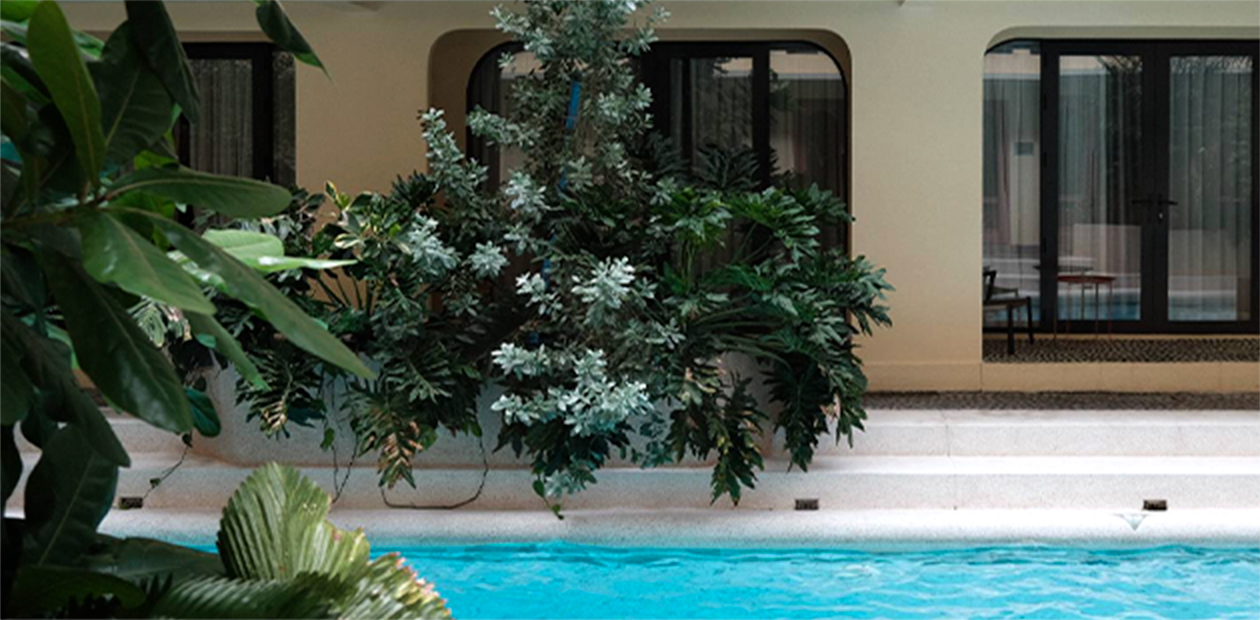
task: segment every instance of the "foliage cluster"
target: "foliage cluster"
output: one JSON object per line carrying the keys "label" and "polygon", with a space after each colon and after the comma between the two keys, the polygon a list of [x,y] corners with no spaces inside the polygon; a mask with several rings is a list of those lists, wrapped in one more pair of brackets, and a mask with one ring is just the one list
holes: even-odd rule
{"label": "foliage cluster", "polygon": [[[329,499],[310,482],[297,480],[294,470],[266,469],[249,481],[225,511],[220,547],[224,559],[153,540],[109,538],[96,530],[113,502],[120,469],[131,460],[91,395],[81,389],[76,370],[86,376],[112,408],[175,434],[216,434],[219,423],[204,394],[185,387],[173,364],[151,340],[149,324],[182,325],[171,343],[196,342],[232,362],[245,378],[261,389],[268,384],[236,338],[219,321],[215,300],[230,299],[292,345],[353,376],[370,380],[376,375],[349,349],[264,278],[268,272],[349,265],[285,256],[279,239],[264,233],[239,230],[192,230],[175,219],[191,205],[227,217],[246,219],[278,214],[290,205],[290,192],[265,182],[199,173],[179,166],[172,155],[171,128],[180,116],[196,123],[201,103],[183,50],[163,3],[127,1],[127,20],[104,42],[71,29],[57,3],[6,0],[0,7],[6,41],[0,44],[3,142],[0,146],[0,328],[3,502],[7,505],[24,468],[14,433],[18,432],[41,453],[25,484],[24,518],[4,518],[2,534],[4,616],[238,617],[268,610],[305,616],[440,617],[447,615],[440,599],[411,573],[385,560],[369,561],[362,533],[341,533],[323,521]],[[275,1],[259,0],[256,13],[261,29],[298,59],[319,67],[319,60]]]}
{"label": "foliage cluster", "polygon": [[[651,467],[692,457],[713,462],[712,493],[737,500],[763,467],[764,432],[782,431],[793,465],[806,469],[822,436],[834,431],[837,441],[862,428],[865,383],[853,338],[888,322],[883,271],[819,241],[821,228],[849,220],[843,203],[819,188],[756,188],[748,157],[710,153],[692,170],[650,129],[650,92],[637,82],[629,59],[651,45],[660,10],[635,25],[644,3],[637,0],[528,0],[520,12],[496,10],[499,26],[536,56],[539,68],[518,78],[507,117],[476,110],[468,120],[473,133],[522,153],[525,162],[497,188],[486,188],[486,168],[464,157],[436,109],[421,114],[430,173],[400,178],[390,193],[349,197],[328,186],[334,222],[315,227],[313,203],[267,222],[271,226],[300,229],[293,253],[358,261],[346,271],[359,285],[337,291],[324,276],[307,271],[294,291],[324,297],[312,311],[381,371],[376,381],[349,381],[349,395],[336,407],[350,415],[361,452],[378,451],[382,485],[412,481],[411,461],[444,431],[479,434],[477,400],[488,380],[504,391],[491,406],[504,420],[497,446],[530,456],[536,490],[551,506],[595,481],[597,470],[617,456]],[[268,338],[265,326],[249,342],[277,363],[263,374],[303,370],[296,391],[265,393],[243,386],[265,427],[277,432],[296,409],[321,415],[327,385],[339,384],[342,372],[310,360],[287,343]]]}

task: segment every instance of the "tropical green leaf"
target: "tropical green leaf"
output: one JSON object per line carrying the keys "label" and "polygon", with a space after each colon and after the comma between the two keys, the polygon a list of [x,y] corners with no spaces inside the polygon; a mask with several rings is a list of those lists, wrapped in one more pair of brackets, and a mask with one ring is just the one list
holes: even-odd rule
{"label": "tropical green leaf", "polygon": [[172,577],[178,582],[198,576],[215,576],[223,574],[223,567],[218,555],[157,540],[139,537],[119,538],[98,534],[97,540],[79,562],[83,568],[125,579],[134,583],[142,583],[155,578]]}
{"label": "tropical green leaf", "polygon": [[29,130],[27,101],[25,97],[7,82],[3,80],[0,84],[0,131],[16,144],[25,139]]}
{"label": "tropical green leaf", "polygon": [[108,213],[91,212],[77,221],[82,237],[83,265],[85,270],[101,283],[114,284],[126,291],[193,312],[214,314],[214,305],[203,295],[199,286],[184,270],[146,239]]}
{"label": "tropical green leaf", "polygon": [[301,475],[295,468],[271,463],[255,470],[237,490],[224,508],[218,538],[218,547],[229,576],[246,579],[289,580],[304,572],[317,572],[328,575],[341,575],[368,562],[369,546],[361,530],[351,533],[340,531],[326,521],[331,499],[318,485]]}
{"label": "tropical green leaf", "polygon": [[216,350],[234,364],[237,371],[244,379],[260,389],[268,389],[268,385],[261,375],[258,368],[241,347],[238,341],[220,324],[213,317],[192,312],[184,314],[193,333],[202,344]]}
{"label": "tropical green leaf", "polygon": [[0,75],[3,75],[4,80],[30,100],[41,105],[50,102],[47,89],[34,67],[20,49],[9,43],[0,43]]}
{"label": "tropical green leaf", "polygon": [[194,232],[167,220],[149,216],[166,235],[173,245],[201,268],[220,277],[226,292],[257,310],[296,346],[361,377],[370,378],[376,376],[353,352],[307,315],[296,305],[251,269],[216,246],[204,240]]}
{"label": "tropical green leaf", "polygon": [[155,347],[122,306],[108,294],[105,288],[60,254],[46,250],[42,256],[44,269],[52,291],[64,316],[79,364],[100,391],[121,409],[165,430],[181,434],[191,429],[192,419],[182,387],[170,363]]}
{"label": "tropical green leaf", "polygon": [[188,399],[193,418],[193,426],[203,437],[215,437],[221,433],[221,425],[216,410],[212,401],[206,393],[189,387],[185,387],[185,393]]}
{"label": "tropical green leaf", "polygon": [[233,217],[254,218],[275,215],[289,206],[291,194],[282,187],[251,179],[210,174],[183,168],[145,168],[127,175],[115,182],[111,188],[111,194],[115,195],[137,190],[164,196],[181,203],[190,204]]}
{"label": "tropical green leaf", "polygon": [[33,547],[23,554],[23,565],[72,565],[96,538],[96,528],[109,510],[116,488],[118,467],[101,457],[92,447],[78,427],[70,425],[57,430],[43,447],[43,451],[26,484],[25,510],[27,531],[33,542]]}
{"label": "tropical green leaf", "polygon": [[[103,50],[103,42],[95,36],[76,30],[71,29],[73,40],[78,49],[86,60],[98,58]],[[4,33],[9,35],[10,39],[24,46],[28,46],[28,24],[4,19],[2,28]]]}
{"label": "tropical green leaf", "polygon": [[256,16],[259,26],[272,42],[282,49],[293,54],[296,59],[306,64],[326,70],[319,58],[300,32],[292,23],[278,0],[256,0],[257,5]]}
{"label": "tropical green leaf", "polygon": [[7,506],[7,501],[15,490],[23,470],[23,464],[19,450],[16,445],[14,437],[14,426],[6,424],[0,427],[0,471],[2,498],[0,502],[0,509]]}
{"label": "tropical green leaf", "polygon": [[6,21],[23,22],[30,19],[39,3],[38,0],[3,0],[0,4],[0,18]]}
{"label": "tropical green leaf", "polygon": [[6,603],[6,613],[11,617],[41,617],[58,611],[75,602],[80,602],[88,598],[109,596],[116,600],[125,608],[136,607],[145,601],[146,593],[137,585],[117,577],[88,570],[63,566],[22,566],[17,572],[10,599]]}
{"label": "tropical green leaf", "polygon": [[[79,387],[73,376],[69,347],[60,342],[38,336],[7,312],[0,313],[2,336],[6,346],[22,352],[20,366],[40,391],[40,399],[35,411],[45,411],[48,415],[30,415],[23,423],[23,433],[31,440],[31,433],[53,424],[49,419],[77,426],[83,431],[95,451],[110,462],[125,467],[130,465],[130,459],[111,426],[98,407]],[[42,447],[42,440],[36,437],[31,442]]]}
{"label": "tropical green leaf", "polygon": [[100,62],[92,64],[91,71],[101,101],[103,130],[106,147],[106,164],[128,164],[135,156],[159,141],[172,124],[172,100],[160,80],[147,65],[141,53],[135,47],[128,23],[123,23],[111,35],[105,45]]}
{"label": "tropical green leaf", "polygon": [[47,88],[70,133],[75,146],[75,154],[86,178],[95,184],[105,156],[105,141],[101,126],[101,108],[97,93],[64,15],[55,2],[46,0],[36,9],[30,21],[27,43],[31,61]]}
{"label": "tropical green leaf", "polygon": [[400,557],[394,552],[377,558],[353,574],[351,580],[358,585],[355,595],[338,606],[339,618],[371,618],[400,620],[415,619],[450,619],[451,614],[445,602],[431,584],[422,579],[410,568],[403,565]]}
{"label": "tropical green leaf", "polygon": [[183,114],[194,124],[199,121],[200,100],[184,49],[163,3],[146,0],[128,0],[125,4],[128,21],[133,38],[150,68],[159,77],[170,96],[180,107]]}
{"label": "tropical green leaf", "polygon": [[328,269],[356,264],[354,260],[337,260],[317,259],[285,256],[283,242],[275,236],[259,232],[229,229],[222,230],[208,230],[203,235],[204,239],[218,246],[229,254],[258,271],[269,273],[293,269]]}

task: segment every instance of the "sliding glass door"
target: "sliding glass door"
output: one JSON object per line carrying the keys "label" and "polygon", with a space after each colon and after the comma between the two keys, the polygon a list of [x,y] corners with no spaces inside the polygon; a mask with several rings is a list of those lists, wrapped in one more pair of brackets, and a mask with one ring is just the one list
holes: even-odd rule
{"label": "sliding glass door", "polygon": [[1257,326],[1258,272],[1256,165],[1256,47],[1254,43],[1210,42],[1094,42],[1058,41],[1041,45],[1043,101],[1040,132],[1043,137],[1041,222],[1040,295],[1042,317],[1054,317],[1059,324],[1110,322],[1120,331],[1255,331]]}

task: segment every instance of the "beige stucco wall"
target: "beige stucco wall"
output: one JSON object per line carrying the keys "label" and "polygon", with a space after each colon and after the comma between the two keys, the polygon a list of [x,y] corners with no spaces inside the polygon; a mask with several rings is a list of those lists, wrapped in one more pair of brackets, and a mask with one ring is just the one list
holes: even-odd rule
{"label": "beige stucco wall", "polygon": [[[981,192],[982,56],[991,44],[1013,37],[1260,38],[1260,3],[1251,0],[1009,1],[879,0],[662,2],[674,15],[663,31],[666,38],[744,31],[778,39],[785,30],[838,41],[847,54],[851,92],[851,204],[858,221],[853,232],[853,248],[885,267],[898,290],[891,298],[896,325],[866,342],[863,351],[874,387],[881,389],[979,389],[985,376],[981,358]],[[290,2],[285,6],[326,63],[331,78],[304,66],[297,75],[298,180],[311,189],[332,178],[345,191],[386,188],[396,174],[424,166],[416,113],[436,101],[457,106],[473,62],[495,39],[458,32],[491,29],[490,2]],[[171,5],[172,18],[190,41],[257,37],[251,3],[183,2]],[[124,16],[120,2],[73,3],[67,11],[74,26],[107,31]]]}

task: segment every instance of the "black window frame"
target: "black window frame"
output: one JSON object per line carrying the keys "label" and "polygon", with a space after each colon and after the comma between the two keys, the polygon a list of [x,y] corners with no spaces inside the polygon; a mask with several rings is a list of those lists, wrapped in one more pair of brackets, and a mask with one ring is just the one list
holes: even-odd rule
{"label": "black window frame", "polygon": [[[1020,38],[1001,41],[986,49],[985,54],[1014,43],[1036,44],[1040,58],[1040,146],[1039,230],[1040,291],[1038,332],[1052,332],[1059,309],[1059,174],[1060,56],[1081,54],[1136,55],[1155,62],[1142,74],[1142,90],[1153,98],[1143,106],[1152,113],[1142,119],[1143,134],[1151,136],[1150,148],[1143,150],[1144,167],[1152,178],[1146,183],[1147,199],[1158,202],[1168,198],[1169,104],[1160,95],[1168,93],[1168,61],[1172,56],[1225,54],[1252,57],[1252,113],[1251,160],[1253,168],[1251,207],[1251,288],[1249,292],[1250,318],[1237,321],[1171,321],[1168,314],[1167,279],[1168,242],[1166,222],[1162,228],[1143,224],[1142,241],[1143,246],[1141,320],[1113,322],[1107,329],[1120,333],[1147,334],[1254,334],[1260,331],[1260,177],[1255,168],[1260,162],[1260,41],[1252,39],[1176,39]],[[1063,330],[1087,333],[1098,326],[1093,319],[1078,320],[1069,318],[1057,320]],[[1000,327],[984,327],[985,332],[1000,331]],[[1163,205],[1165,223],[1168,205]]]}
{"label": "black window frame", "polygon": [[[242,59],[251,61],[251,105],[253,134],[251,140],[251,150],[253,161],[251,178],[258,180],[274,180],[276,175],[275,158],[275,147],[276,137],[275,116],[276,92],[274,76],[274,54],[280,50],[274,44],[261,42],[193,42],[182,44],[189,60],[215,60]],[[188,121],[181,117],[177,129],[178,156],[182,164],[188,165],[191,159]]]}

